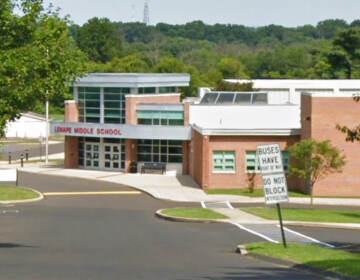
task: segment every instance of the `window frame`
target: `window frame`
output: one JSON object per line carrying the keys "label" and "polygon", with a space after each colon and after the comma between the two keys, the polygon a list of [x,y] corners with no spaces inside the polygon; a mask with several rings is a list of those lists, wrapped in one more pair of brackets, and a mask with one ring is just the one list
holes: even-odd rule
{"label": "window frame", "polygon": [[[182,164],[184,159],[184,154],[183,145],[182,141],[178,140],[153,140],[149,139],[147,140],[139,139],[137,142],[137,162],[161,162],[169,164]],[[170,149],[177,149],[177,152],[170,153]],[[175,158],[182,159],[180,161],[169,160]],[[148,157],[150,160],[144,160],[144,157]],[[141,150],[141,152],[138,151]]]}
{"label": "window frame", "polygon": [[[213,150],[212,153],[212,173],[215,174],[236,174],[237,163],[236,156],[236,151],[234,150]],[[230,154],[231,153],[233,157],[233,170],[226,170],[227,166],[231,166],[226,164],[226,154]],[[216,167],[214,166],[220,166],[220,164],[216,164],[215,162],[216,158],[216,154],[222,154],[222,159],[221,157],[222,163],[221,162],[222,168],[222,170],[215,170]]]}

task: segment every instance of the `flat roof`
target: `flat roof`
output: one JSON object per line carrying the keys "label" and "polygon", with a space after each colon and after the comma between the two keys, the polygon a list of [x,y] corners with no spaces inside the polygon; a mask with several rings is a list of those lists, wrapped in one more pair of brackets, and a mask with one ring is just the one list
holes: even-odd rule
{"label": "flat roof", "polygon": [[138,103],[137,106],[137,110],[152,111],[184,111],[184,105],[180,103],[181,104],[172,103],[174,104],[166,103],[160,103],[162,104],[156,103]]}
{"label": "flat roof", "polygon": [[190,80],[190,74],[184,73],[91,73],[83,77],[78,78],[74,84],[75,88],[80,86],[85,87],[127,87],[131,88],[142,87],[185,87],[189,86]]}
{"label": "flat roof", "polygon": [[225,79],[225,81],[233,83],[247,83],[252,82],[254,88],[264,89],[279,88],[279,89],[284,88],[314,89],[330,89],[334,88],[347,89],[360,89],[360,79],[255,79],[251,80],[243,79]]}

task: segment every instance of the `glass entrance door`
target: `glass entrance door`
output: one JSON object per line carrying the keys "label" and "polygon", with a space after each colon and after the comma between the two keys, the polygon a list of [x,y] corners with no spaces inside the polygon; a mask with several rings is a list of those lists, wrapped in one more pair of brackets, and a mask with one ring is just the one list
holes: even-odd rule
{"label": "glass entrance door", "polygon": [[121,165],[122,160],[122,155],[121,146],[120,144],[116,144],[104,143],[104,168],[106,169],[117,170],[125,168]]}
{"label": "glass entrance door", "polygon": [[99,168],[99,154],[100,144],[98,143],[87,143],[86,141],[85,146],[85,167],[88,168]]}

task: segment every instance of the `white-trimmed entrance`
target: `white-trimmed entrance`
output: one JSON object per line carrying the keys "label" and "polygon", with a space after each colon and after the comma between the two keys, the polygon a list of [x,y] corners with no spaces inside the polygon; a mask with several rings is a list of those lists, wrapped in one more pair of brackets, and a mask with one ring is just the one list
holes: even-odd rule
{"label": "white-trimmed entrance", "polygon": [[79,167],[89,169],[93,169],[115,171],[123,171],[125,168],[125,139],[95,138],[79,138]]}

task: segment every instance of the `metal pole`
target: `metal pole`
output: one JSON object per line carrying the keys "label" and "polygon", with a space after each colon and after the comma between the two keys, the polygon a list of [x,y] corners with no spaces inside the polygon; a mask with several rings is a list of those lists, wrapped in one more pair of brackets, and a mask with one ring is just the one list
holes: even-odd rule
{"label": "metal pole", "polygon": [[[45,143],[46,147],[45,156],[45,163],[47,166],[48,162],[48,155],[49,149],[48,145],[49,131],[49,102],[47,98],[46,100],[46,139]],[[46,93],[46,96],[48,96],[48,90]]]}
{"label": "metal pole", "polygon": [[9,152],[8,155],[8,163],[11,164],[12,157],[11,156],[11,152]]}
{"label": "metal pole", "polygon": [[284,247],[285,248],[287,248],[287,246],[284,232],[282,218],[280,205],[279,203],[275,204],[277,205],[278,214],[279,218],[281,231],[282,239]]}
{"label": "metal pole", "polygon": [[40,150],[39,148],[40,154],[40,163],[42,160],[42,139],[41,137],[39,142],[40,144],[40,148],[39,146]]}

